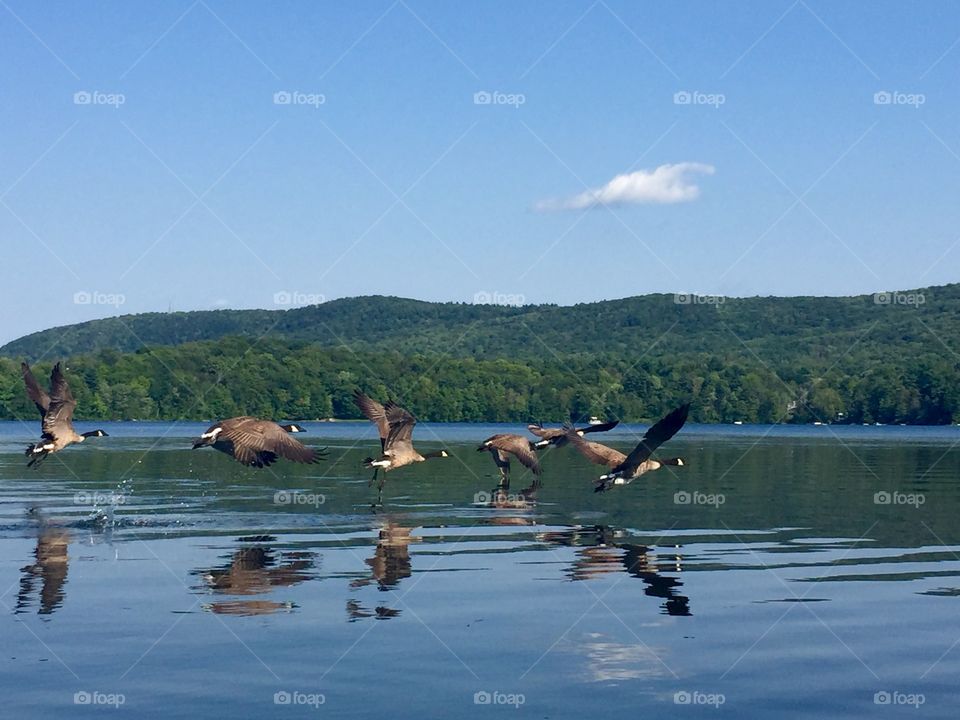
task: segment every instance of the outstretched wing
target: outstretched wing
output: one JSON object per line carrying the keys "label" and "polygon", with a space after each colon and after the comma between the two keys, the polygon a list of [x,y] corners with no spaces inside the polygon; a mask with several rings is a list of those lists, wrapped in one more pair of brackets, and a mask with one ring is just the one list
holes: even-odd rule
{"label": "outstretched wing", "polygon": [[59,361],[54,367],[51,376],[50,396],[47,411],[43,418],[42,427],[43,433],[53,436],[62,431],[69,428],[74,411],[77,404],[62,373],[61,365]]}
{"label": "outstretched wing", "polygon": [[675,409],[661,419],[648,430],[641,441],[631,453],[627,456],[626,460],[615,468],[613,468],[614,472],[635,468],[650,457],[654,450],[674,436],[685,425],[691,404],[687,403]]}
{"label": "outstretched wing", "polygon": [[22,375],[26,388],[27,394],[31,401],[35,404],[41,415],[41,418],[45,416],[50,403],[50,397],[38,384],[30,368],[26,362],[21,362],[21,369]]}
{"label": "outstretched wing", "polygon": [[537,455],[526,438],[513,434],[502,434],[493,436],[486,441],[485,445],[513,455],[518,461],[538,476],[542,472]]}
{"label": "outstretched wing", "polygon": [[622,463],[627,459],[626,455],[612,448],[599,443],[585,440],[581,437],[575,429],[571,428],[567,433],[566,437],[571,444],[585,457],[592,463],[613,467]]}
{"label": "outstretched wing", "polygon": [[412,445],[412,435],[413,429],[417,421],[415,417],[405,409],[392,402],[388,402],[384,407],[389,428],[389,432],[386,439],[385,447],[388,448],[394,445],[403,443]]}
{"label": "outstretched wing", "polygon": [[388,421],[384,406],[358,389],[354,391],[354,402],[361,411],[373,424],[377,426],[383,449],[390,430]]}
{"label": "outstretched wing", "polygon": [[611,422],[589,425],[578,430],[579,434],[584,434],[596,432],[603,432],[608,431],[618,426],[620,420],[616,420]]}
{"label": "outstretched wing", "polygon": [[532,434],[543,439],[549,439],[556,436],[556,429],[551,429],[543,428],[542,424],[529,424],[527,427]]}
{"label": "outstretched wing", "polygon": [[295,462],[308,464],[317,462],[321,457],[312,449],[307,447],[292,437],[276,423],[251,419],[241,423],[221,434],[216,443],[229,443],[234,458],[243,464],[259,467],[270,466],[279,456]]}

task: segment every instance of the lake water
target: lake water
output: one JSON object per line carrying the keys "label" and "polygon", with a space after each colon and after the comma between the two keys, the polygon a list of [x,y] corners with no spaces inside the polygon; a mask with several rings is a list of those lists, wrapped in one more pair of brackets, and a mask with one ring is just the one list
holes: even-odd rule
{"label": "lake water", "polygon": [[[359,461],[379,446],[369,423],[309,424],[305,442],[330,446],[328,462],[308,467],[281,462],[266,470],[247,469],[211,449],[191,451],[189,442],[206,424],[105,423],[109,436],[69,450],[28,471],[22,452],[37,426],[0,422],[0,685],[4,718],[106,717],[115,712],[141,718],[250,717],[572,717],[601,714],[611,717],[957,717],[960,699],[960,428],[688,426],[661,451],[687,461],[605,494],[594,494],[589,482],[601,472],[567,447],[543,453],[544,483],[535,490],[516,462],[510,495],[490,503],[497,468],[475,445],[493,432],[523,431],[520,427],[422,424],[414,435],[421,449],[447,448],[453,456],[390,473],[380,508]],[[643,429],[623,426],[601,440],[627,449]]]}

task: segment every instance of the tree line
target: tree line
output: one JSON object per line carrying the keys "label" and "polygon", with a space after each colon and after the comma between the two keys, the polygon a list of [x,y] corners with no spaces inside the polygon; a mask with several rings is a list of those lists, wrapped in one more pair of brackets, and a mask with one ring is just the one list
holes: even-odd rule
{"label": "tree line", "polygon": [[[225,337],[218,340],[152,347],[126,352],[106,349],[67,359],[67,378],[78,402],[77,419],[202,420],[248,414],[277,419],[359,418],[351,393],[358,386],[377,398],[397,400],[424,421],[511,422],[582,420],[592,415],[644,423],[691,399],[694,422],[823,422],[940,424],[960,422],[960,359],[946,352],[876,356],[874,346],[855,347],[840,358],[783,352],[763,358],[744,348],[715,353],[698,350],[646,356],[608,351],[562,355],[547,352],[522,359],[457,357],[434,353],[358,350],[269,337],[255,342],[245,337]],[[0,357],[0,418],[36,421],[36,411],[25,395],[18,361]],[[41,362],[33,369],[38,377],[49,372],[52,362]]]}

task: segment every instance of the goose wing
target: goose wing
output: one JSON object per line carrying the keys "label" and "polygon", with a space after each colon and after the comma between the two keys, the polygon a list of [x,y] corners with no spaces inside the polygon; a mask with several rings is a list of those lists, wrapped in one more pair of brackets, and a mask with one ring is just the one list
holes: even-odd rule
{"label": "goose wing", "polygon": [[230,443],[234,458],[243,464],[259,467],[268,466],[281,457],[296,462],[308,464],[317,462],[321,456],[314,450],[305,446],[287,433],[284,429],[274,422],[244,418],[242,421],[224,430],[218,440]]}
{"label": "goose wing", "polygon": [[593,463],[613,467],[622,463],[627,459],[627,455],[600,443],[584,440],[576,430],[572,428],[567,432],[566,437],[573,446],[585,457]]}
{"label": "goose wing", "polygon": [[556,437],[563,432],[553,428],[544,428],[541,424],[529,424],[527,427],[532,434],[542,439],[548,440]]}
{"label": "goose wing", "polygon": [[382,450],[385,446],[390,430],[389,424],[384,406],[358,389],[354,391],[354,402],[361,411],[373,424],[377,426],[381,441]]}
{"label": "goose wing", "polygon": [[50,397],[38,384],[30,368],[26,362],[21,362],[21,369],[22,375],[26,388],[27,394],[31,401],[35,404],[41,415],[41,419],[46,413],[50,404]]}
{"label": "goose wing", "polygon": [[537,455],[526,438],[515,434],[500,434],[492,436],[483,445],[497,449],[502,460],[502,453],[506,452],[516,457],[518,461],[538,476],[542,472]]}
{"label": "goose wing", "polygon": [[412,432],[417,421],[415,417],[407,410],[392,402],[387,402],[384,408],[389,429],[384,448],[389,449],[396,445],[406,445],[412,448]]}
{"label": "goose wing", "polygon": [[49,404],[42,423],[42,430],[45,435],[56,436],[57,433],[70,428],[73,414],[77,404],[62,373],[61,365],[59,361],[54,367],[51,376]]}
{"label": "goose wing", "polygon": [[620,420],[615,420],[615,421],[586,426],[578,429],[578,434],[584,434],[596,432],[603,432],[608,431],[618,426]]}
{"label": "goose wing", "polygon": [[626,460],[612,470],[615,472],[635,469],[643,462],[648,459],[657,448],[675,435],[684,425],[688,416],[690,404],[688,403],[677,408],[669,413],[647,430],[643,438],[633,451],[627,456]]}

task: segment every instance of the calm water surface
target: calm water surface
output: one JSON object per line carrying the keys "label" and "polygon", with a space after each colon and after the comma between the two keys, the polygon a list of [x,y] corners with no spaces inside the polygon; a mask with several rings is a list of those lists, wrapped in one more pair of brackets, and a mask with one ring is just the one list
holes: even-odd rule
{"label": "calm water surface", "polygon": [[[509,496],[494,496],[495,468],[488,454],[474,452],[477,441],[508,426],[420,424],[415,435],[425,450],[445,446],[453,456],[391,473],[379,509],[360,460],[379,445],[369,423],[310,424],[306,442],[330,446],[328,462],[307,468],[282,462],[267,470],[245,469],[218,452],[188,449],[205,424],[116,423],[103,425],[112,436],[71,449],[28,471],[22,452],[36,427],[0,422],[0,652],[3,717],[103,717],[115,713],[145,718],[244,717],[519,717],[634,716],[651,711],[666,717],[956,717],[960,696],[960,428],[689,426],[663,450],[688,463],[600,496],[590,490],[598,471],[566,447],[543,453],[544,484],[536,489],[516,465]],[[627,426],[607,435],[610,444],[627,449],[643,428]]]}

